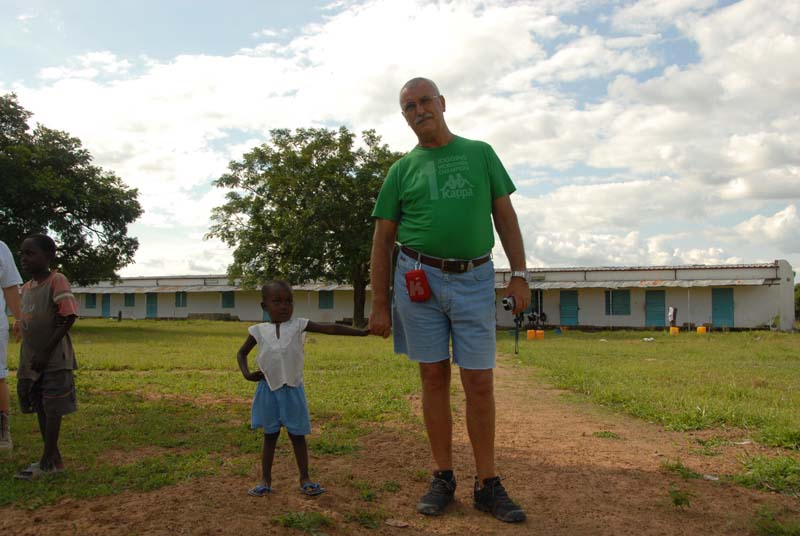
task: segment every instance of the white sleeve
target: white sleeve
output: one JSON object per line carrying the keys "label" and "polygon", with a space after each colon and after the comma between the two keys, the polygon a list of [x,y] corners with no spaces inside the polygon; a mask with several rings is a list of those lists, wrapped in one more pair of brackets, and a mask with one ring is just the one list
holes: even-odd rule
{"label": "white sleeve", "polygon": [[23,282],[17,269],[10,250],[4,242],[0,241],[0,288],[6,288],[22,284]]}
{"label": "white sleeve", "polygon": [[248,333],[255,339],[259,346],[263,344],[263,336],[261,332],[260,324],[256,324],[258,325],[253,325],[248,328]]}

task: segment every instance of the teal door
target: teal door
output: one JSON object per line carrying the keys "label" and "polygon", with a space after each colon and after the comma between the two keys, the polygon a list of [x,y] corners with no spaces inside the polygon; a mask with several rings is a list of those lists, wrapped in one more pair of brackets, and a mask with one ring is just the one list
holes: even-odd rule
{"label": "teal door", "polygon": [[573,326],[578,325],[578,291],[573,290],[567,291],[563,289],[560,293],[560,325]]}
{"label": "teal door", "polygon": [[157,318],[157,293],[146,293],[146,318],[151,319]]}
{"label": "teal door", "polygon": [[666,314],[665,297],[665,290],[647,290],[645,296],[646,316],[645,325],[648,327],[665,327],[666,323],[665,318]]}
{"label": "teal door", "polygon": [[734,327],[734,311],[733,288],[712,288],[712,323],[715,328],[722,327]]}
{"label": "teal door", "polygon": [[266,310],[262,309],[262,320],[266,322],[270,321],[271,319],[269,314]]}
{"label": "teal door", "polygon": [[110,309],[110,294],[103,294],[101,304],[101,313],[102,317],[106,318],[111,316]]}

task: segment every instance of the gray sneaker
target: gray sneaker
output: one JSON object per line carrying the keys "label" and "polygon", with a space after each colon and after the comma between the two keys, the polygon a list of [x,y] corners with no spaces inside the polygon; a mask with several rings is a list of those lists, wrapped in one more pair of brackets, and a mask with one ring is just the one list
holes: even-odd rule
{"label": "gray sneaker", "polygon": [[11,450],[13,447],[13,443],[11,437],[10,431],[9,418],[7,414],[3,412],[0,412],[0,450]]}
{"label": "gray sneaker", "polygon": [[479,483],[476,476],[474,488],[474,505],[476,509],[490,513],[500,520],[509,523],[515,523],[525,521],[526,516],[522,508],[511,500],[500,481],[500,477],[495,477],[484,480],[482,488],[479,488]]}
{"label": "gray sneaker", "polygon": [[450,481],[445,480],[434,475],[431,481],[428,492],[422,497],[417,505],[417,512],[421,514],[432,516],[437,516],[442,514],[449,503],[453,501],[456,487],[456,481],[454,476]]}

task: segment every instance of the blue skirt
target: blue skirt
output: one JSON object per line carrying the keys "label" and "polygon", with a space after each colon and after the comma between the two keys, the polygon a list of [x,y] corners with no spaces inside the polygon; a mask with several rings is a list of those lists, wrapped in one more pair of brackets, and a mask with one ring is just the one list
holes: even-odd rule
{"label": "blue skirt", "polygon": [[262,428],[265,434],[275,433],[280,431],[281,426],[285,427],[291,435],[309,435],[311,431],[309,414],[307,401],[303,385],[296,387],[286,385],[272,392],[264,379],[257,384],[251,411],[251,429]]}

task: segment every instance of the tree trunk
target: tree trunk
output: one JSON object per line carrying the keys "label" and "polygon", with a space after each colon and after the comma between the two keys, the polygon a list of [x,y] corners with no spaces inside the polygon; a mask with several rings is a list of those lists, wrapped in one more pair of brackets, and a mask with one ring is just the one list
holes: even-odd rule
{"label": "tree trunk", "polygon": [[367,324],[364,314],[366,298],[366,268],[363,266],[359,266],[354,269],[353,274],[352,281],[354,292],[353,317],[353,323],[355,327],[365,327]]}

